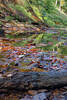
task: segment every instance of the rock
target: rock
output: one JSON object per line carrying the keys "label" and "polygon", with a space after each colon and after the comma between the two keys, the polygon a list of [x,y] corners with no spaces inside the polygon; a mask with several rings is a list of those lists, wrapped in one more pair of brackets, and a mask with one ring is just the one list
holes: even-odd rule
{"label": "rock", "polygon": [[11,72],[10,74],[7,74],[7,77],[12,77],[12,76]]}
{"label": "rock", "polygon": [[41,93],[49,91],[46,89],[41,89],[37,91],[39,92],[37,93]]}
{"label": "rock", "polygon": [[30,97],[32,96],[28,96],[28,95],[21,99],[19,100],[45,100],[46,98],[46,94],[44,93],[38,93],[40,94],[35,94],[37,95]]}
{"label": "rock", "polygon": [[44,93],[40,93],[38,94],[32,97],[34,98],[31,100],[45,100],[46,98],[46,94]]}
{"label": "rock", "polygon": [[64,89],[67,89],[67,86],[65,86]]}
{"label": "rock", "polygon": [[27,93],[29,94],[27,95],[32,95],[33,96],[37,94],[37,91],[33,90],[29,90]]}

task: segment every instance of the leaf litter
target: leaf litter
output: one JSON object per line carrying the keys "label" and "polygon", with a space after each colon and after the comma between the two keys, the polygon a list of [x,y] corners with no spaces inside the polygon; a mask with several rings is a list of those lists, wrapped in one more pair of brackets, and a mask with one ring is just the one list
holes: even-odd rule
{"label": "leaf litter", "polygon": [[31,71],[38,71],[39,73],[39,69],[41,71],[45,71],[56,70],[67,69],[67,62],[63,59],[65,58],[59,58],[54,55],[50,55],[50,54],[49,52],[45,52],[40,49],[37,49],[35,45],[31,44],[30,45],[28,44],[22,47],[17,47],[12,45],[12,42],[16,42],[14,41],[16,40],[5,38],[6,39],[2,38],[0,40],[0,71],[5,71],[3,70],[10,69],[8,67],[15,69],[19,71],[24,71],[22,72],[26,71],[24,72],[28,71],[28,69]]}

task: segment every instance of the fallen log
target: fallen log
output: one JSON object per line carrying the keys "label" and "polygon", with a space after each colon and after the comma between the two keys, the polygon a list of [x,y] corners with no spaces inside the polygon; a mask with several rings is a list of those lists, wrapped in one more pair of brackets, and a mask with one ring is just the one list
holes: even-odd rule
{"label": "fallen log", "polygon": [[58,86],[63,85],[67,85],[67,70],[61,70],[59,71],[42,72],[18,72],[9,77],[4,77],[6,78],[1,77],[0,80],[0,89],[12,89],[21,90],[26,89],[24,90],[28,89],[32,89],[36,88],[34,89],[39,88],[37,89],[44,87],[44,88],[57,86],[60,85]]}

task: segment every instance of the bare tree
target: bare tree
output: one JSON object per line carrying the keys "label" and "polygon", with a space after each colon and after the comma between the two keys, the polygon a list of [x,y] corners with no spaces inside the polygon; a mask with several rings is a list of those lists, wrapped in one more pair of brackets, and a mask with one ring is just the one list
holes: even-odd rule
{"label": "bare tree", "polygon": [[55,6],[56,5],[57,6],[58,1],[56,0]]}

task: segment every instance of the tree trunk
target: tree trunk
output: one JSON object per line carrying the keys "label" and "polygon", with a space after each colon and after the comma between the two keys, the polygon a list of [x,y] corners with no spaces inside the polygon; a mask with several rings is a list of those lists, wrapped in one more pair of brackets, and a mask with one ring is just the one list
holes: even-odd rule
{"label": "tree trunk", "polygon": [[56,4],[55,4],[57,7],[57,0],[56,0]]}
{"label": "tree trunk", "polygon": [[10,77],[2,78],[0,78],[0,89],[14,89],[18,90],[29,89],[34,89],[39,88],[37,89],[42,88],[53,87],[58,86],[67,85],[67,70],[60,70],[62,71],[57,71],[43,72],[18,72]]}

